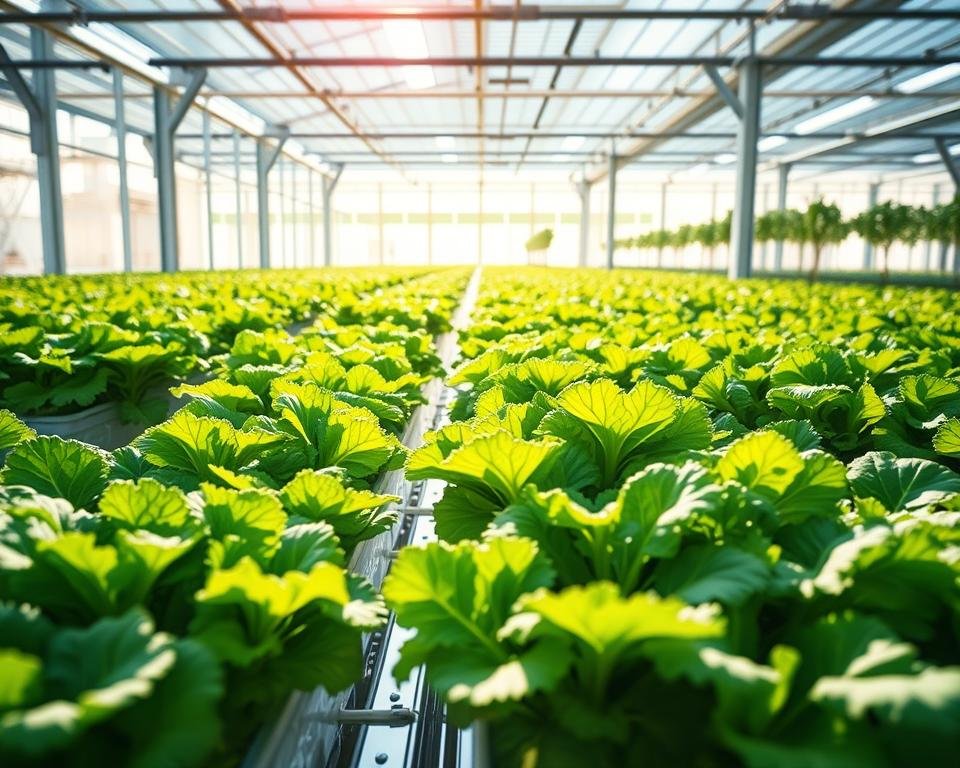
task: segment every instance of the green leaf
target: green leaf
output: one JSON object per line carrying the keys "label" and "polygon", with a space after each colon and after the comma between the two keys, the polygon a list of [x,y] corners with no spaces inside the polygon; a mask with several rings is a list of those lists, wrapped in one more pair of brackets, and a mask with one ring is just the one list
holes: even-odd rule
{"label": "green leaf", "polygon": [[685,549],[678,557],[660,563],[654,575],[654,584],[660,594],[667,596],[674,595],[693,605],[714,601],[736,607],[764,589],[770,577],[770,566],[756,555],[730,546],[696,545]]}
{"label": "green leaf", "polygon": [[509,653],[497,643],[496,635],[511,613],[513,605],[520,596],[552,582],[552,571],[534,543],[526,539],[497,539],[481,544],[464,543],[456,546],[440,542],[402,549],[384,583],[383,594],[401,626],[417,628],[416,641],[407,642],[401,651],[401,659],[393,674],[403,680],[423,657],[468,649],[483,654],[497,666],[509,660]]}
{"label": "green leaf", "polygon": [[213,655],[199,643],[185,638],[174,642],[176,660],[173,667],[157,685],[149,698],[118,714],[111,723],[111,728],[124,734],[129,744],[133,745],[129,759],[130,768],[168,768],[173,765],[200,765],[219,743],[221,725],[217,706],[223,691],[222,671]]}
{"label": "green leaf", "polygon": [[445,695],[448,701],[456,705],[466,704],[474,708],[482,708],[514,701],[520,701],[538,692],[552,690],[568,672],[572,656],[570,649],[561,643],[544,641],[536,644],[531,648],[511,656],[508,660],[499,662],[484,653],[460,653],[441,656],[429,663],[428,678],[432,688]]}
{"label": "green leaf", "polygon": [[916,376],[906,376],[900,381],[899,393],[909,415],[907,420],[910,426],[924,429],[933,428],[937,422],[945,417],[953,417],[960,416],[960,383],[955,381],[927,374]]}
{"label": "green leaf", "polygon": [[309,572],[317,563],[328,562],[344,566],[344,557],[339,545],[338,539],[332,527],[326,522],[293,525],[284,529],[278,549],[269,564],[269,571],[278,575],[282,575],[289,571]]}
{"label": "green leaf", "polygon": [[49,402],[58,408],[71,405],[83,407],[91,405],[102,394],[108,389],[109,371],[104,367],[99,369],[81,372],[75,372],[52,387],[49,392]]}
{"label": "green leaf", "polygon": [[938,428],[933,440],[933,446],[935,451],[942,455],[956,458],[960,457],[960,419],[956,418],[951,418],[941,424]]}
{"label": "green leaf", "polygon": [[237,490],[224,488],[209,484],[202,484],[202,490],[204,501],[202,514],[213,539],[222,543],[223,547],[217,553],[216,566],[227,567],[248,555],[262,565],[268,563],[280,546],[281,535],[287,520],[279,499],[272,493],[257,489]]}
{"label": "green leaf", "polygon": [[[592,382],[576,383],[564,389],[556,399],[560,412],[586,430],[595,442],[595,456],[600,467],[604,487],[610,487],[616,480],[625,464],[634,453],[642,450],[642,445],[667,428],[678,416],[680,401],[670,390],[646,381],[639,382],[630,392],[624,392],[610,379],[599,379]],[[569,438],[569,427],[564,426],[563,419],[547,415],[540,428],[543,433]]]}
{"label": "green leaf", "polygon": [[93,447],[74,440],[64,440],[58,437],[42,436],[19,445],[8,454],[2,476],[2,482],[9,485],[26,485],[46,495],[65,498],[76,508],[89,506],[105,488],[108,469],[108,455]]}
{"label": "green leaf", "polygon": [[149,477],[134,482],[129,480],[113,482],[105,490],[100,500],[99,513],[130,530],[144,529],[162,536],[183,535],[195,528],[186,497],[179,488],[165,486]]}
{"label": "green leaf", "polygon": [[221,480],[210,467],[221,467],[233,471],[241,470],[269,449],[287,440],[284,435],[255,428],[239,430],[226,420],[194,415],[187,410],[181,410],[170,419],[148,430],[134,442],[134,447],[155,466],[175,469],[184,474],[183,484],[193,488],[201,481],[217,483]]}
{"label": "green leaf", "polygon": [[17,418],[11,411],[0,409],[0,452],[7,450],[16,446],[20,443],[36,437],[36,432]]}
{"label": "green leaf", "polygon": [[791,418],[809,420],[818,433],[837,450],[848,451],[860,444],[866,431],[874,424],[882,419],[886,412],[885,406],[870,384],[864,384],[857,390],[842,384],[797,384],[771,388],[767,394],[767,400],[772,406]]}
{"label": "green leaf", "polygon": [[307,469],[300,472],[281,490],[280,499],[292,522],[301,521],[325,521],[332,526],[346,551],[351,553],[359,542],[371,538],[392,527],[398,517],[395,512],[382,509],[386,504],[399,501],[399,497],[349,488],[335,475],[328,472]]}
{"label": "green leaf", "polygon": [[895,512],[920,508],[955,497],[960,491],[960,475],[935,462],[909,458],[901,459],[888,452],[871,452],[853,461],[848,468],[848,477],[852,490],[857,497],[878,499],[888,511]]}
{"label": "green leaf", "polygon": [[281,655],[295,615],[300,610],[310,605],[321,603],[326,606],[332,619],[344,620],[346,608],[351,599],[343,569],[329,563],[318,563],[307,573],[289,571],[280,576],[263,572],[253,559],[244,558],[231,568],[214,570],[209,574],[205,587],[196,594],[197,612],[190,626],[191,635],[208,647],[219,659],[241,667],[248,667],[257,660]]}
{"label": "green leaf", "polygon": [[262,412],[263,404],[258,396],[247,386],[240,384],[232,384],[222,379],[214,379],[200,384],[182,384],[169,391],[174,397],[181,398],[185,395],[196,399],[203,403],[220,406],[230,411],[249,414]]}
{"label": "green leaf", "polygon": [[615,584],[601,581],[584,586],[571,586],[556,594],[541,590],[520,600],[517,607],[521,612],[501,634],[516,638],[554,638],[572,644],[579,658],[575,668],[578,681],[595,706],[602,706],[621,666],[629,663],[642,653],[648,641],[670,639],[696,641],[722,636],[725,624],[708,605],[695,610],[676,598],[661,598],[654,593],[637,593],[624,598]]}
{"label": "green leaf", "polygon": [[892,727],[910,727],[945,740],[946,744],[955,743],[957,722],[960,718],[960,667],[942,669],[930,668],[913,675],[881,675],[866,677],[825,677],[820,679],[810,692],[811,699],[822,703],[853,720],[860,720],[869,715]]}
{"label": "green leaf", "polygon": [[820,448],[821,438],[809,421],[786,420],[769,424],[763,428],[782,435],[790,440],[800,452]]}
{"label": "green leaf", "polygon": [[365,478],[372,477],[383,469],[394,468],[397,459],[402,457],[403,450],[398,440],[381,428],[375,415],[366,409],[354,407],[336,400],[333,394],[312,384],[283,383],[274,387],[273,409],[281,415],[277,426],[303,443],[311,459],[306,468],[342,467],[352,477]]}
{"label": "green leaf", "polygon": [[799,452],[790,440],[772,431],[759,431],[748,435],[731,444],[717,464],[716,471],[723,480],[734,480],[764,496],[775,498],[784,493],[798,475],[803,471],[804,465]]}
{"label": "green leaf", "polygon": [[42,690],[42,661],[38,657],[13,649],[0,649],[0,712],[5,712],[11,709],[31,706],[40,699]]}
{"label": "green leaf", "polygon": [[153,633],[153,623],[142,613],[133,611],[121,617],[102,619],[88,628],[61,631],[53,638],[44,667],[45,691],[50,700],[33,708],[7,712],[0,723],[0,749],[22,755],[39,756],[64,747],[81,732],[150,696],[158,683],[174,666],[176,655],[168,636]]}
{"label": "green leaf", "polygon": [[443,457],[435,443],[426,446],[413,454],[408,462],[407,477],[414,480],[434,478],[489,491],[492,497],[506,504],[517,497],[520,491],[532,475],[546,465],[557,453],[561,443],[554,440],[529,441],[515,438],[506,432],[501,431],[494,434],[473,439]]}

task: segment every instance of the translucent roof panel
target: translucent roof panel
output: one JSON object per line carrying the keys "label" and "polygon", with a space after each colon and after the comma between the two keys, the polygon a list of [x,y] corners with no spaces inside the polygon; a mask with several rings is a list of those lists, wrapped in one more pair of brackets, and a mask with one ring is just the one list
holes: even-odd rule
{"label": "translucent roof panel", "polygon": [[[926,165],[937,135],[952,145],[960,143],[960,63],[957,58],[960,0],[909,0],[884,18],[723,17],[723,11],[759,14],[782,5],[771,0],[631,0],[601,4],[572,0],[540,4],[504,1],[483,3],[484,18],[473,18],[474,0],[421,0],[396,17],[398,3],[373,0],[300,0],[280,3],[263,0],[80,0],[76,4],[95,16],[90,24],[60,27],[56,56],[82,59],[117,47],[126,52],[126,118],[129,130],[148,136],[153,126],[152,91],[157,82],[180,84],[199,59],[208,70],[198,103],[230,107],[214,113],[217,137],[236,127],[249,134],[286,127],[302,149],[317,161],[398,168],[440,164],[547,164],[600,177],[611,149],[625,161],[673,172],[706,163],[720,171],[731,170],[739,119],[719,93],[703,59],[718,59],[717,73],[737,89],[737,62],[752,52],[779,63],[764,63],[761,109],[761,168],[788,161],[823,169],[888,170]],[[114,120],[111,73],[61,69],[56,76],[64,108],[95,119]],[[30,58],[28,26],[3,23],[0,38],[13,58]],[[194,109],[179,129],[183,141],[196,141],[202,129],[201,111]],[[790,60],[844,57],[843,66],[800,65]],[[899,57],[944,57],[944,64],[900,65]],[[1,7],[30,12],[40,9],[35,0],[12,0]],[[917,10],[949,12],[952,18],[911,18],[903,13]],[[359,66],[321,66],[308,60],[362,60]],[[460,63],[406,63],[406,59],[460,59]],[[122,12],[158,12],[148,18],[123,17]],[[118,12],[108,21],[95,21],[97,12]],[[240,8],[252,9],[253,16],[236,18]]]}

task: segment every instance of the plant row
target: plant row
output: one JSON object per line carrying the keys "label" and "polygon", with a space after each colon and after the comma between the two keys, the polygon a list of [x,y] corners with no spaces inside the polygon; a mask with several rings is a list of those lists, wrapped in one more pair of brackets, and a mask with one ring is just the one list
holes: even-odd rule
{"label": "plant row", "polygon": [[[810,247],[812,254],[810,277],[816,279],[824,247],[844,241],[850,234],[855,233],[878,250],[883,276],[888,275],[888,252],[896,242],[911,246],[922,240],[941,243],[945,253],[948,244],[960,245],[960,197],[932,207],[914,206],[888,201],[875,205],[851,218],[845,218],[837,205],[820,200],[813,201],[806,209],[773,210],[760,215],[755,219],[755,239],[759,242],[788,242]],[[674,230],[655,230],[638,236],[617,241],[617,248],[655,249],[662,250],[668,247],[679,251],[697,243],[712,254],[716,247],[730,243],[732,214],[728,213],[724,218],[695,225],[682,225]],[[946,269],[945,258],[941,258],[941,271]]]}
{"label": "plant row", "polygon": [[384,597],[401,625],[415,629],[394,672],[401,680],[422,663],[455,724],[487,721],[495,766],[669,765],[830,766],[953,765],[960,735],[960,344],[958,295],[942,291],[809,286],[662,275],[569,272],[547,285],[538,273],[486,272],[472,326],[460,341],[464,359],[449,381],[459,389],[450,424],[432,433],[407,461],[408,477],[448,483],[434,511],[439,542],[403,550],[384,584]]}
{"label": "plant row", "polygon": [[0,477],[0,761],[5,766],[75,765],[184,766],[238,764],[256,731],[275,716],[292,691],[323,687],[332,694],[348,687],[362,675],[362,635],[383,624],[385,608],[372,584],[348,569],[358,545],[392,527],[397,516],[384,505],[397,499],[376,490],[379,476],[402,465],[406,451],[397,436],[422,397],[421,386],[440,371],[430,332],[446,330],[467,276],[460,270],[412,279],[332,307],[296,338],[274,328],[239,330],[227,352],[211,360],[214,379],[173,389],[187,403],[173,415],[112,454],[76,441],[35,435],[9,411],[0,411],[0,451],[7,451]]}
{"label": "plant row", "polygon": [[120,402],[122,416],[131,423],[154,424],[168,414],[164,389],[175,382],[209,370],[210,359],[229,350],[239,332],[282,329],[323,313],[346,323],[356,322],[356,307],[380,290],[414,275],[391,269],[373,276],[363,271],[328,270],[181,274],[174,277],[162,275],[112,275],[0,279],[0,406],[23,416],[68,414],[104,402]]}

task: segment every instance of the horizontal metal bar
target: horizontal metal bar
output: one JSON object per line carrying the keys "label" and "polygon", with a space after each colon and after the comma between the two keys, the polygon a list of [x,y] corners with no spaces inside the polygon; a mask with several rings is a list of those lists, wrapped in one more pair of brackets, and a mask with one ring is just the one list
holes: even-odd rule
{"label": "horizontal metal bar", "polygon": [[335,717],[336,721],[343,724],[374,726],[403,727],[416,723],[418,719],[418,714],[415,710],[403,707],[386,709],[371,709],[367,710],[361,709],[343,709]]}
{"label": "horizontal metal bar", "polygon": [[[303,100],[329,98],[338,98],[354,100],[391,99],[477,99],[477,90],[445,90],[439,91],[419,90],[345,91],[326,90],[316,94],[303,91],[204,90],[199,95],[203,98],[220,97],[234,99],[288,99]],[[593,89],[575,90],[511,89],[483,90],[484,98],[498,99],[551,98],[613,98],[636,99],[669,97],[690,98],[706,98],[716,95],[714,90],[665,89],[661,90],[615,90]],[[878,99],[891,98],[960,98],[960,90],[939,91],[931,90],[910,93],[894,90],[876,90],[847,89],[843,90],[768,90],[763,93],[763,98],[800,98],[823,99],[865,96]],[[83,100],[113,100],[113,95],[109,93],[62,93],[60,99]],[[125,92],[124,99],[152,99],[152,92]]]}
{"label": "horizontal metal bar", "polygon": [[[731,66],[739,60],[731,56],[611,57],[524,56],[518,57],[493,56],[471,57],[429,57],[407,58],[374,56],[370,57],[293,57],[287,58],[221,57],[157,57],[149,60],[150,66],[161,67],[248,68],[289,67],[345,68],[426,66],[443,67],[613,67],[634,66],[638,67]],[[884,68],[889,67],[938,67],[946,64],[960,63],[960,55],[939,55],[935,56],[881,56],[861,57],[841,56],[819,57],[801,57],[787,56],[757,57],[760,64],[776,66],[845,67]]]}
{"label": "horizontal metal bar", "polygon": [[854,21],[866,22],[878,20],[960,20],[960,11],[952,9],[835,9],[824,6],[786,6],[773,13],[760,10],[660,10],[626,9],[611,7],[595,9],[531,4],[518,7],[486,8],[478,10],[452,8],[444,9],[376,8],[285,9],[281,5],[237,10],[83,10],[9,13],[0,18],[0,23],[140,23],[214,21],[252,21],[268,23],[282,23],[296,21],[377,21],[403,19],[429,21],[652,20],[704,20],[735,21],[739,20]]}
{"label": "horizontal metal bar", "polygon": [[432,507],[403,506],[398,508],[398,511],[402,514],[414,516],[431,516],[435,513]]}
{"label": "horizontal metal bar", "polygon": [[[541,132],[521,131],[501,133],[491,132],[458,132],[439,128],[428,131],[406,132],[371,132],[364,134],[367,138],[383,140],[414,140],[431,139],[441,136],[457,139],[476,139],[508,141],[526,139],[561,139],[571,136],[598,139],[660,138],[717,139],[731,139],[737,137],[735,132],[685,131],[582,131],[574,128],[563,131],[545,131]],[[878,136],[848,132],[820,132],[808,134],[798,134],[789,132],[769,131],[761,136],[781,136],[788,139],[810,140],[852,138],[859,140],[889,138],[882,135]],[[358,139],[354,134],[342,132],[291,131],[288,137],[298,139]],[[935,133],[898,133],[896,138],[905,138],[931,140],[937,136],[948,138],[960,136],[960,129]],[[202,134],[180,133],[177,138],[202,138]],[[229,138],[232,134],[216,133],[212,137],[219,139]]]}
{"label": "horizontal metal bar", "polygon": [[8,65],[15,69],[44,70],[54,69],[69,70],[82,70],[99,69],[105,72],[111,71],[110,65],[104,62],[89,60],[57,59],[22,59],[20,60],[11,60]]}
{"label": "horizontal metal bar", "polygon": [[[455,163],[445,163],[438,159],[423,158],[419,159],[405,159],[401,162],[408,167],[417,166],[442,167],[452,169],[459,167],[511,167],[517,164],[517,160],[488,159],[483,161],[478,157]],[[830,160],[798,160],[794,164],[803,164],[844,167],[880,166],[885,167],[917,167],[916,162],[901,160],[886,160],[885,156],[879,155],[875,163],[861,159],[847,162]],[[692,162],[685,163],[680,160],[656,160],[639,157],[622,160],[624,165],[674,168],[680,170],[690,166]],[[583,166],[583,159],[571,158],[567,160],[534,159],[524,160],[524,164],[535,166],[555,167],[559,166],[579,168]],[[384,166],[383,160],[364,160],[358,159],[349,161],[351,166]],[[718,170],[723,169],[733,173],[736,168],[728,166],[712,166]]]}

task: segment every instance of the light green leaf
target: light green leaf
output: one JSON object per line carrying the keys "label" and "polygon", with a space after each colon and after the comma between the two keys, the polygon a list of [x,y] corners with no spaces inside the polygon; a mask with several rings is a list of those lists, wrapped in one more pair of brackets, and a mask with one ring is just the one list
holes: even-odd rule
{"label": "light green leaf", "polygon": [[0,409],[0,452],[14,447],[22,442],[36,437],[36,432],[21,421],[10,410]]}
{"label": "light green leaf", "polygon": [[193,528],[191,515],[186,496],[179,488],[165,486],[153,479],[143,478],[136,482],[128,480],[113,482],[104,491],[99,504],[99,512],[106,517],[131,530],[144,529],[162,536],[183,535]]}
{"label": "light green leaf", "polygon": [[26,485],[45,495],[64,498],[77,508],[89,506],[105,488],[108,469],[108,454],[78,441],[49,436],[42,436],[19,445],[8,454],[5,467],[0,478],[5,485]]}

